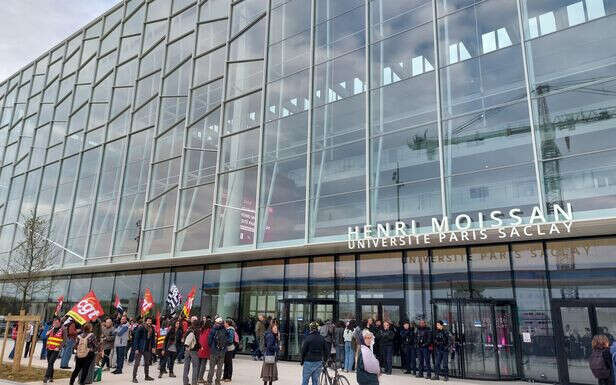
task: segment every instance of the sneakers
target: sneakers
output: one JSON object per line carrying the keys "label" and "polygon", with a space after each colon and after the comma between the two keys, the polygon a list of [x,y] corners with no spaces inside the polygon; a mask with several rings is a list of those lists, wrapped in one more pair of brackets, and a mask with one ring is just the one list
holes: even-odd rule
{"label": "sneakers", "polygon": [[136,383],[134,384],[138,383],[138,380],[135,378],[133,378],[132,381],[132,383]]}
{"label": "sneakers", "polygon": [[172,372],[170,372],[169,375],[170,378],[174,378],[177,376]]}
{"label": "sneakers", "polygon": [[46,384],[48,381],[47,377],[46,379],[45,377],[43,380],[43,384],[44,382]]}
{"label": "sneakers", "polygon": [[145,381],[154,381],[154,378],[150,377],[151,376],[146,376],[145,379]]}
{"label": "sneakers", "polygon": [[163,372],[159,372],[159,374],[158,378],[161,379],[163,376]]}

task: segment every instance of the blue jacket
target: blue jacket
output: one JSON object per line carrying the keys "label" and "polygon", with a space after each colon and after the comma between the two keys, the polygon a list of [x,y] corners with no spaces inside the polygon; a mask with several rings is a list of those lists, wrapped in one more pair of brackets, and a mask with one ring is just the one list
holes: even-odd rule
{"label": "blue jacket", "polygon": [[[217,349],[215,339],[215,335],[216,335],[218,331],[222,330],[223,331],[227,334],[227,346],[229,342],[229,334],[225,329],[224,331],[224,326],[219,324],[215,324],[209,334],[208,339],[208,346],[209,344],[211,354],[218,354],[226,352],[226,347],[222,350]],[[233,336],[231,336],[231,341],[233,341]]]}
{"label": "blue jacket", "polygon": [[155,345],[155,334],[153,326],[152,328],[152,332],[149,337],[147,331],[144,325],[140,325],[135,329],[133,345],[133,348],[141,352],[146,351],[150,351]]}
{"label": "blue jacket", "polygon": [[264,336],[265,344],[265,355],[271,356],[272,355],[277,355],[279,352],[279,345],[277,336],[274,335],[271,331],[267,331]]}

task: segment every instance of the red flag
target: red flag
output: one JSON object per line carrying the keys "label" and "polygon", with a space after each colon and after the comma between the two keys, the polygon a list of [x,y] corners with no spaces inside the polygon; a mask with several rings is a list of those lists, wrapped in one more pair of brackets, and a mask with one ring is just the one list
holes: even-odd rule
{"label": "red flag", "polygon": [[93,291],[91,291],[85,296],[76,304],[73,307],[66,315],[72,318],[81,325],[95,320],[104,314],[102,307],[99,302]]}
{"label": "red flag", "polygon": [[61,310],[61,308],[63,304],[64,300],[64,296],[61,296],[57,298],[57,304],[54,315],[57,316],[58,316]]}
{"label": "red flag", "polygon": [[188,318],[194,301],[195,292],[196,288],[197,287],[193,286],[187,297],[186,301],[183,307],[183,314],[184,314],[186,318]]}
{"label": "red flag", "polygon": [[116,293],[114,303],[114,307],[118,313],[122,314],[123,313],[123,309],[121,305],[121,302],[118,295]]}
{"label": "red flag", "polygon": [[141,315],[144,316],[150,311],[154,304],[152,294],[149,288],[145,289],[144,297],[141,304]]}
{"label": "red flag", "polygon": [[159,332],[160,334],[161,327],[160,312],[157,311],[156,315],[156,319],[155,330],[158,336]]}

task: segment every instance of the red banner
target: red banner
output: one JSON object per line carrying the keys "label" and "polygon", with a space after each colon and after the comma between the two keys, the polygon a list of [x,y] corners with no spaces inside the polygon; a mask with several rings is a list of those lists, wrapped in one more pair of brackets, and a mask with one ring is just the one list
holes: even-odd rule
{"label": "red banner", "polygon": [[188,318],[194,301],[194,299],[196,287],[193,286],[189,294],[188,295],[182,311],[186,318]]}
{"label": "red banner", "polygon": [[155,331],[158,336],[159,334],[161,329],[161,325],[160,312],[157,312],[156,315]]}
{"label": "red banner", "polygon": [[58,316],[61,310],[61,308],[63,304],[64,300],[64,296],[61,296],[57,298],[57,305],[54,314],[56,316]]}
{"label": "red banner", "polygon": [[154,304],[152,294],[149,288],[145,289],[144,297],[141,304],[141,315],[144,316],[149,313]]}
{"label": "red banner", "polygon": [[72,318],[81,325],[95,320],[104,314],[102,307],[99,302],[93,291],[91,291],[85,296],[76,304],[73,307],[66,315]]}

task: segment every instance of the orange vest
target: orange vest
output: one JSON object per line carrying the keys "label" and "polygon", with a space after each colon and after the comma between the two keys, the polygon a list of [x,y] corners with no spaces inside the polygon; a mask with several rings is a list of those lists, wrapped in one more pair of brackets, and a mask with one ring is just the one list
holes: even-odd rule
{"label": "orange vest", "polygon": [[47,339],[47,345],[46,345],[48,350],[59,350],[63,342],[63,332],[62,328],[59,328],[57,332],[55,334],[52,329]]}
{"label": "orange vest", "polygon": [[159,335],[157,338],[157,342],[156,349],[161,350],[162,350],[164,346],[164,342],[167,334],[168,329],[166,328],[161,328]]}

